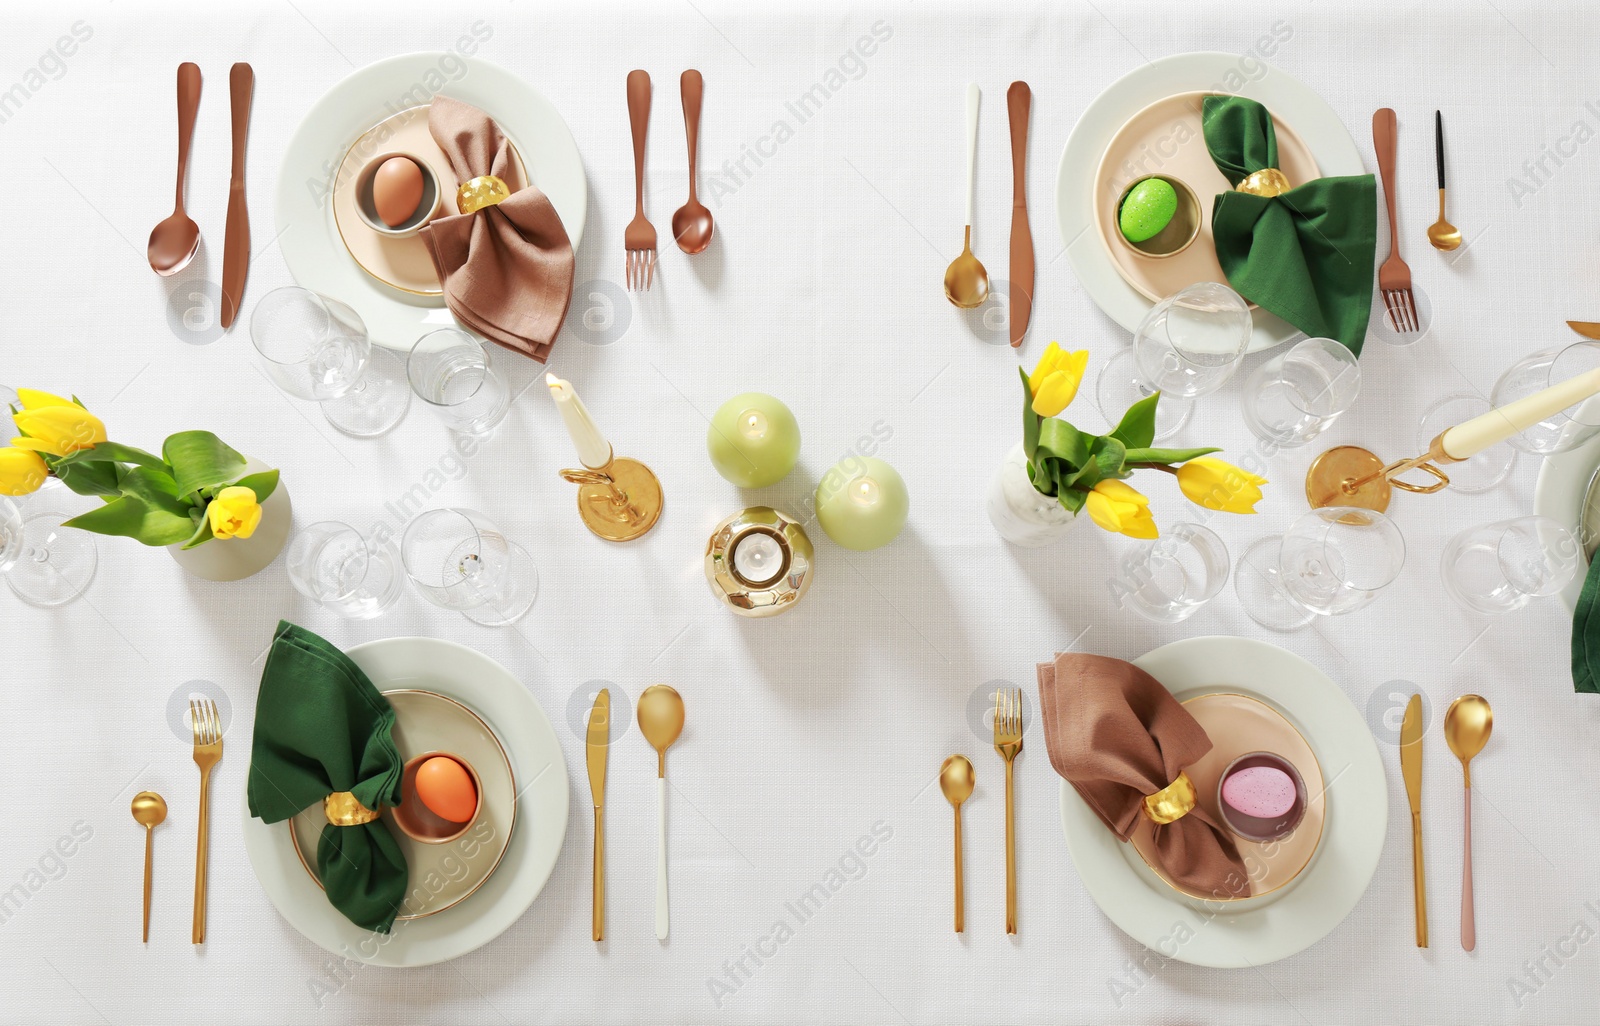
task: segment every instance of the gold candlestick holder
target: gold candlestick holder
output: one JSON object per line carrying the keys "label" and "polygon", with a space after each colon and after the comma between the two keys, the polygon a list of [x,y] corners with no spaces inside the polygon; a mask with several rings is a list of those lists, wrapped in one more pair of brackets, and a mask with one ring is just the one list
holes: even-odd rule
{"label": "gold candlestick holder", "polygon": [[[1429,451],[1418,457],[1386,464],[1371,451],[1359,446],[1339,446],[1325,451],[1311,463],[1306,476],[1306,495],[1311,508],[1346,506],[1382,512],[1388,508],[1394,488],[1421,494],[1435,493],[1450,485],[1449,477],[1435,465],[1462,462],[1444,451],[1441,434],[1432,441]],[[1435,479],[1425,485],[1402,480],[1400,476],[1414,470],[1422,471]]]}
{"label": "gold candlestick holder", "polygon": [[614,542],[628,541],[641,537],[654,527],[664,508],[664,495],[658,478],[648,466],[635,459],[614,457],[614,451],[607,463],[601,468],[563,469],[559,473],[563,479],[579,486],[577,501],[581,518],[591,532],[603,539]]}

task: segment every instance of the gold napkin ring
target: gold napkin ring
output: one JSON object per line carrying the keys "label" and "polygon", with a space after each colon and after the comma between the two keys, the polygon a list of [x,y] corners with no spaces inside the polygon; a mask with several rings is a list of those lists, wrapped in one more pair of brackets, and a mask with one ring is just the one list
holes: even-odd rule
{"label": "gold napkin ring", "polygon": [[326,796],[323,803],[325,816],[329,823],[336,826],[355,826],[369,823],[378,819],[381,813],[365,807],[350,791],[331,793]]}
{"label": "gold napkin ring", "polygon": [[1267,198],[1275,197],[1290,190],[1292,186],[1288,178],[1281,170],[1274,168],[1264,168],[1250,174],[1234,188],[1239,191]]}
{"label": "gold napkin ring", "polygon": [[1145,815],[1158,825],[1174,822],[1189,813],[1197,805],[1197,795],[1194,785],[1186,773],[1180,772],[1177,778],[1166,787],[1144,798],[1142,809]]}
{"label": "gold napkin ring", "polygon": [[456,196],[457,204],[462,214],[471,214],[487,207],[499,204],[511,196],[511,192],[502,179],[492,175],[484,175],[473,178],[459,186]]}

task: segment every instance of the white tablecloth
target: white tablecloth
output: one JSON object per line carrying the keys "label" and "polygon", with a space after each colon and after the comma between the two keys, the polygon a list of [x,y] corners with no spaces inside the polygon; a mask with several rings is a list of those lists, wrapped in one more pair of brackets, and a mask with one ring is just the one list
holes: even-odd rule
{"label": "white tablecloth", "polygon": [[[1064,258],[1052,201],[1057,159],[1077,116],[1109,82],[1148,59],[1196,49],[1237,53],[1245,75],[1264,57],[1326,96],[1370,159],[1369,115],[1382,105],[1399,111],[1402,241],[1437,320],[1414,348],[1370,344],[1361,401],[1329,437],[1410,456],[1420,412],[1447,392],[1482,392],[1520,354],[1571,339],[1562,319],[1600,317],[1595,281],[1600,78],[1582,2],[1428,8],[1413,4],[886,5],[782,14],[728,2],[337,6],[283,3],[11,4],[0,19],[0,95],[0,177],[12,198],[0,238],[5,382],[83,396],[123,440],[154,447],[170,431],[204,426],[283,470],[299,522],[399,523],[390,505],[421,484],[430,504],[480,507],[522,540],[540,566],[542,594],[516,629],[483,629],[409,595],[384,619],[347,623],[299,597],[279,562],[244,584],[193,580],[162,553],[101,538],[99,575],[81,602],[46,612],[1,595],[6,699],[0,875],[0,948],[4,1022],[937,1022],[962,1020],[1122,1022],[1595,1021],[1600,828],[1592,801],[1599,704],[1570,692],[1566,612],[1553,600],[1490,623],[1452,607],[1437,583],[1440,546],[1458,529],[1530,511],[1536,459],[1487,495],[1400,496],[1393,507],[1410,546],[1404,576],[1369,610],[1280,637],[1246,619],[1230,589],[1186,624],[1159,627],[1118,608],[1106,584],[1129,541],[1086,526],[1042,552],[1002,546],[984,514],[984,488],[1019,427],[1015,353],[944,302],[937,283],[960,243],[963,83],[983,86],[976,246],[1003,278],[1011,194],[1004,88],[1019,77],[1035,92],[1029,177],[1040,272],[1028,363],[1051,338],[1107,356],[1129,338],[1084,295]],[[273,243],[272,197],[284,144],[313,101],[348,72],[394,53],[458,46],[535,82],[569,120],[590,179],[576,303],[551,365],[573,380],[621,451],[646,458],[664,479],[669,512],[642,545],[614,548],[587,535],[556,472],[574,456],[552,404],[534,387],[464,472],[426,409],[376,442],[343,437],[255,370],[245,330],[213,339],[205,321],[170,320],[220,267],[229,149],[226,69],[246,59],[258,75],[248,168],[256,252],[245,307],[290,278]],[[1032,726],[1019,767],[1020,935],[1003,934],[1002,773],[980,720],[993,681],[1033,686],[1034,663],[1067,646],[1122,657],[1205,633],[1265,638],[1317,662],[1381,728],[1393,694],[1420,688],[1432,703],[1426,777],[1434,947],[1414,949],[1406,804],[1388,742],[1390,837],[1371,889],[1342,927],[1304,954],[1254,970],[1214,971],[1164,961],[1122,935],[1090,901],[1067,855],[1041,732]],[[521,677],[558,725],[573,783],[567,845],[543,895],[510,931],[477,953],[431,969],[348,971],[282,921],[254,879],[240,840],[239,807],[261,656],[279,616],[347,645],[397,634],[445,637],[485,651]],[[769,390],[793,405],[806,436],[800,469],[759,498],[797,510],[825,469],[873,431],[914,495],[910,524],[891,547],[861,555],[818,541],[817,583],[800,608],[773,622],[738,621],[708,595],[700,564],[707,531],[745,501],[704,456],[706,417],[741,390]],[[619,734],[610,767],[610,939],[589,941],[590,828],[579,724],[596,680],[632,701],[650,682],[673,682],[687,699],[690,725],[670,764],[674,927],[668,944],[653,939],[654,759],[634,726]],[[633,188],[623,78],[637,66],[655,76],[647,206],[662,234],[687,185],[676,76],[690,66],[706,74],[701,191],[716,213],[716,242],[694,260],[663,248],[654,292],[629,299],[618,289]],[[198,681],[212,681],[232,703],[226,754],[215,776],[208,944],[188,944],[196,773],[167,710]],[[174,65],[191,58],[206,75],[187,196],[207,241],[196,269],[172,283],[149,273],[143,243],[171,206]],[[1456,945],[1460,778],[1437,725],[1450,698],[1473,689],[1493,699],[1499,730],[1475,768],[1479,948]],[[950,811],[932,781],[944,756],[971,754],[981,783],[967,811],[968,934],[950,933]],[[1301,478],[1315,447],[1275,456],[1261,516],[1214,519],[1235,554],[1303,509]],[[151,943],[137,942],[141,839],[127,802],[146,787],[166,794],[173,817],[158,833]],[[1469,245],[1445,258],[1422,243],[1434,210],[1431,114],[1447,120],[1453,214]],[[1189,436],[1246,451],[1236,381],[1201,404]],[[830,879],[839,885],[821,911],[797,924],[785,904]],[[838,70],[824,105],[800,122],[787,104]],[[1186,512],[1170,482],[1152,483],[1165,523]],[[758,964],[748,954],[787,919],[794,933]],[[517,361],[513,388],[529,386],[540,368]],[[877,834],[874,855],[853,859],[857,839]],[[86,507],[58,489],[32,501]]]}

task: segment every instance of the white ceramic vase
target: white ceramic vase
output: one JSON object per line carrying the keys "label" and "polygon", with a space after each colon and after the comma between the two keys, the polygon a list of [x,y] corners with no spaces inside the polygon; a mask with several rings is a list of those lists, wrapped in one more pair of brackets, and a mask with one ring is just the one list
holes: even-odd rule
{"label": "white ceramic vase", "polygon": [[1005,541],[1021,547],[1036,548],[1056,542],[1077,523],[1077,516],[1062,506],[1056,498],[1042,494],[1035,489],[1028,475],[1027,459],[1019,441],[1001,463],[992,479],[987,500],[988,514],[996,530]]}
{"label": "white ceramic vase", "polygon": [[[183,550],[179,544],[166,547],[173,559],[188,572],[201,579],[217,582],[232,582],[250,577],[269,566],[287,544],[292,517],[292,506],[286,483],[280,476],[279,484],[262,506],[262,520],[250,538],[213,539],[192,549]],[[249,459],[245,471],[248,475],[272,469],[255,459]]]}

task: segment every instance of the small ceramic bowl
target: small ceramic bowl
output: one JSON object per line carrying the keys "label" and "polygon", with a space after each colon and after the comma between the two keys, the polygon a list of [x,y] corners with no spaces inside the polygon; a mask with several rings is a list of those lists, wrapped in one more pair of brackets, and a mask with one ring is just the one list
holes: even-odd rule
{"label": "small ceramic bowl", "polygon": [[[482,782],[472,765],[462,757],[451,752],[432,751],[415,756],[406,762],[403,769],[401,802],[389,812],[394,823],[406,836],[423,843],[440,844],[456,840],[463,835],[476,819],[481,808]],[[428,808],[415,793],[415,777],[422,764],[435,757],[449,758],[461,765],[467,772],[479,797],[479,805],[466,822],[457,823],[444,819]]]}
{"label": "small ceramic bowl", "polygon": [[[1217,805],[1225,824],[1234,834],[1248,841],[1267,842],[1281,839],[1294,832],[1305,815],[1308,799],[1304,782],[1297,768],[1283,757],[1267,752],[1254,752],[1238,756],[1222,773],[1218,782]],[[1230,778],[1240,771],[1254,767],[1268,767],[1280,770],[1289,776],[1295,788],[1295,802],[1284,815],[1270,819],[1252,816],[1231,807],[1223,798],[1223,790]]]}
{"label": "small ceramic bowl", "polygon": [[[354,196],[358,214],[365,225],[378,234],[394,238],[407,238],[413,236],[439,213],[442,206],[441,185],[435,173],[426,161],[412,154],[391,150],[375,156],[363,165],[356,179]],[[391,227],[378,216],[373,195],[373,183],[378,170],[384,162],[394,157],[404,157],[414,162],[422,172],[423,191],[417,207],[410,218],[398,225]]]}
{"label": "small ceramic bowl", "polygon": [[1141,242],[1131,242],[1118,230],[1112,232],[1120,243],[1142,256],[1159,259],[1173,256],[1186,250],[1198,237],[1201,221],[1201,207],[1197,195],[1184,181],[1168,175],[1150,174],[1134,179],[1118,196],[1113,213],[1113,223],[1119,222],[1122,205],[1130,192],[1141,183],[1149,179],[1159,179],[1171,185],[1177,196],[1177,209],[1168,225],[1155,235]]}

